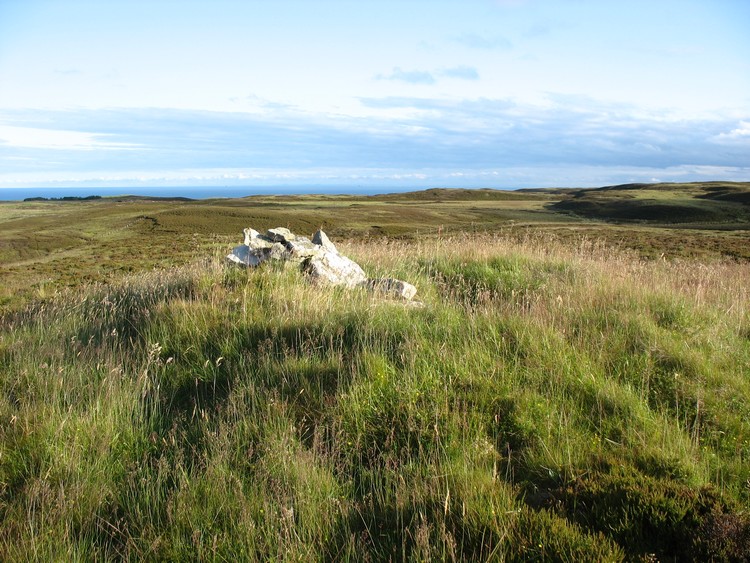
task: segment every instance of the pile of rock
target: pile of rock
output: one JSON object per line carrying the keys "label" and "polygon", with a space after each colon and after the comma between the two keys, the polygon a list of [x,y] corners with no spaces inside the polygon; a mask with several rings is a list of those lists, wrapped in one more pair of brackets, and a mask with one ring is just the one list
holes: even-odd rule
{"label": "pile of rock", "polygon": [[296,235],[286,228],[269,229],[264,235],[248,227],[244,232],[244,244],[235,247],[226,258],[229,262],[246,267],[256,267],[267,261],[284,261],[298,263],[303,272],[314,282],[329,285],[337,285],[349,288],[362,287],[387,296],[412,301],[418,290],[409,283],[391,278],[372,279],[368,277],[358,264],[340,253],[322,230],[318,230],[311,239]]}

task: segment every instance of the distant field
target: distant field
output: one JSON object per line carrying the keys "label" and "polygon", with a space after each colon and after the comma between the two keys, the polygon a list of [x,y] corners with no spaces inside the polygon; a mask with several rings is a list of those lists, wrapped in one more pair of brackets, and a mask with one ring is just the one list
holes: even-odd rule
{"label": "distant field", "polygon": [[520,239],[531,235],[573,241],[583,238],[637,251],[644,257],[689,257],[750,259],[750,183],[713,182],[690,184],[627,185],[593,189],[558,189],[513,191],[442,189],[373,196],[306,195],[302,196],[259,196],[236,199],[195,200],[122,197],[82,201],[0,202],[0,305],[9,305],[83,282],[108,280],[120,273],[181,264],[222,252],[241,241],[241,230],[248,225],[260,230],[284,225],[296,232],[311,233],[321,226],[338,240],[354,237],[385,237],[411,239],[449,235],[456,232],[499,233]]}

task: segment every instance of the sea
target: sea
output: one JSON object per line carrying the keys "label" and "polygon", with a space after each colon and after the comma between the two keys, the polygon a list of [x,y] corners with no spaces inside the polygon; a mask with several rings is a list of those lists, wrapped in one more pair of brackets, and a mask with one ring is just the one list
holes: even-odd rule
{"label": "sea", "polygon": [[370,195],[418,190],[423,188],[416,187],[338,186],[324,186],[318,185],[302,186],[247,187],[236,186],[230,187],[173,187],[79,187],[57,188],[42,187],[36,188],[0,188],[0,201],[20,201],[30,198],[38,198],[59,199],[67,197],[83,197],[95,196],[108,197],[130,195],[157,197],[181,197],[193,199],[224,198],[236,198],[255,195],[345,194],[354,195]]}

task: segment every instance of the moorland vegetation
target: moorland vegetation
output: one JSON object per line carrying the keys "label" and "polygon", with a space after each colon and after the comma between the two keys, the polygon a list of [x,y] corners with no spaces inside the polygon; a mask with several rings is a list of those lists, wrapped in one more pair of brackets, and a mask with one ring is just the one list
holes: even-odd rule
{"label": "moorland vegetation", "polygon": [[[512,193],[441,191],[373,198],[300,197],[194,202],[129,200],[8,204],[3,212],[5,288],[23,289],[22,269],[36,267],[22,292],[7,290],[0,329],[0,557],[5,560],[568,560],[747,560],[750,555],[750,267],[746,256],[747,186],[728,185],[733,214],[710,215],[703,227],[693,219],[587,217],[592,207],[570,202],[614,198],[633,187],[586,192]],[[324,225],[340,247],[372,276],[394,276],[416,284],[423,308],[374,297],[367,291],[312,287],[298,270],[281,264],[247,270],[227,267],[221,259],[245,225],[266,228],[281,224],[303,233]],[[678,187],[698,201],[716,185]]]}

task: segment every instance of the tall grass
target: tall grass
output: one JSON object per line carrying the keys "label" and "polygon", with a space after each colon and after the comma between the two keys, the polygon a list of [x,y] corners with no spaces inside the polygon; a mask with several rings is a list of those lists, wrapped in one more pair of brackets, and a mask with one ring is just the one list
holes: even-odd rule
{"label": "tall grass", "polygon": [[381,299],[364,292],[310,286],[295,268],[271,267],[248,271],[224,267],[219,261],[127,278],[117,285],[88,287],[38,304],[3,320],[0,342],[0,555],[5,560],[505,560],[740,559],[750,557],[750,318],[750,265],[730,262],[646,262],[587,240],[572,246],[548,240],[461,236],[408,243],[389,241],[349,243],[342,248],[374,276],[394,275],[417,284],[423,308]]}

